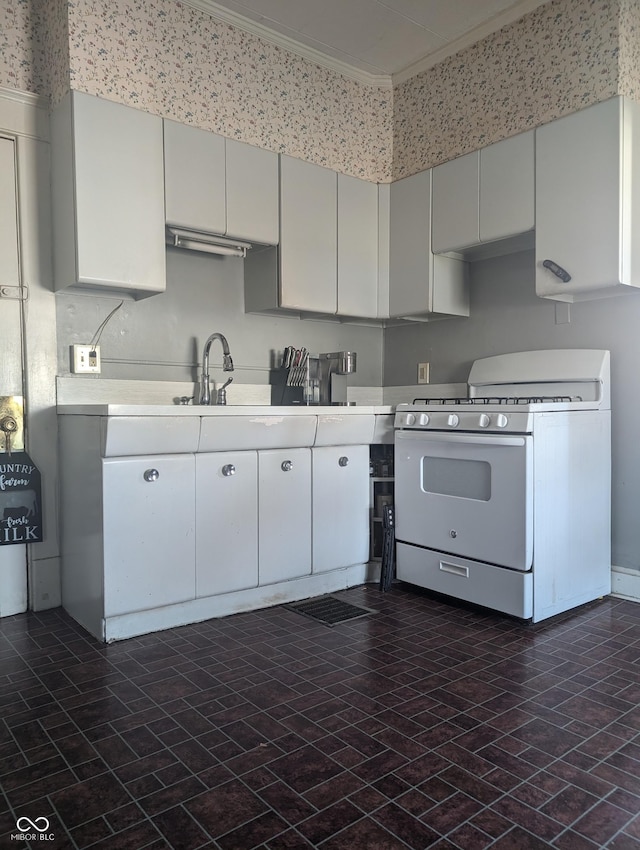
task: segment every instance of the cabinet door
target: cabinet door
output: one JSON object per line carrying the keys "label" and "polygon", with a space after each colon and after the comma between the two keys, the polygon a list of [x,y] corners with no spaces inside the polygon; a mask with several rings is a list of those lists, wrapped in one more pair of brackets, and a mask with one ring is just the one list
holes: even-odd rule
{"label": "cabinet door", "polygon": [[157,456],[107,459],[103,461],[104,607],[106,617],[165,606],[193,599],[195,595],[195,476],[193,455],[165,455]]}
{"label": "cabinet door", "polygon": [[259,500],[259,584],[263,585],[307,575],[311,573],[311,449],[292,449],[260,451],[258,455]]}
{"label": "cabinet door", "polygon": [[75,91],[67,96],[52,118],[52,172],[54,216],[54,262],[56,289],[78,284],[90,287],[125,290],[142,295],[163,291],[166,286],[165,257],[162,119],[143,111]]}
{"label": "cabinet door", "polygon": [[479,152],[476,151],[433,168],[432,247],[433,253],[439,253],[455,251],[478,244],[479,240]]}
{"label": "cabinet door", "polygon": [[378,184],[378,318],[384,319],[389,317],[390,270],[389,265],[390,231],[390,184]]}
{"label": "cabinet door", "polygon": [[203,597],[258,586],[258,550],[257,453],[252,451],[197,454],[196,462],[196,596]]}
{"label": "cabinet door", "polygon": [[431,169],[392,183],[390,189],[390,223],[389,272],[390,278],[389,307],[390,317],[401,317],[431,312],[431,277],[433,266],[431,250]]}
{"label": "cabinet door", "polygon": [[[587,296],[607,285],[613,286],[621,280],[621,260],[623,219],[621,206],[623,171],[621,127],[621,98],[614,98],[544,125],[536,131],[536,291],[538,295],[572,301],[577,293]],[[565,283],[541,264],[549,259],[571,274],[571,282]]]}
{"label": "cabinet door", "polygon": [[389,312],[391,317],[416,317],[420,320],[469,315],[469,300],[466,262],[457,258],[432,254],[431,248],[431,170],[417,174],[393,183],[390,188],[389,287]]}
{"label": "cabinet door", "polygon": [[312,552],[313,574],[356,564],[367,563],[369,554],[369,446],[349,446],[322,447],[312,449],[312,468],[313,548]]}
{"label": "cabinet door", "polygon": [[225,138],[211,132],[165,119],[164,124],[164,150],[166,222],[172,225],[217,234],[224,234],[226,229],[225,170]]}
{"label": "cabinet door", "polygon": [[480,151],[480,242],[490,242],[533,230],[535,223],[535,173],[534,130],[494,143]]}
{"label": "cabinet door", "polygon": [[252,242],[274,245],[279,242],[279,186],[278,157],[276,153],[230,139],[226,139],[226,176],[227,218],[226,229],[227,235]]}
{"label": "cabinet door", "polygon": [[337,310],[337,173],[326,168],[284,155],[281,160],[280,306],[284,308],[328,314],[335,314]]}
{"label": "cabinet door", "polygon": [[338,173],[338,315],[377,318],[378,312],[378,185]]}

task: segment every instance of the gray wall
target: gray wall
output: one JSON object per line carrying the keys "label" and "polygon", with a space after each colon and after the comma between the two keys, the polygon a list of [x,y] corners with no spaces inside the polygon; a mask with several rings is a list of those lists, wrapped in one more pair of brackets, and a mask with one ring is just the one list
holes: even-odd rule
{"label": "gray wall", "polygon": [[[167,291],[140,301],[127,301],[108,323],[100,340],[103,378],[111,378],[180,381],[196,379],[195,363],[200,361],[205,340],[215,330],[227,336],[236,369],[233,380],[242,383],[268,383],[268,370],[274,358],[287,345],[306,346],[312,354],[337,350],[357,351],[357,373],[350,378],[350,383],[359,386],[382,386],[383,330],[379,327],[348,325],[332,321],[314,321],[244,314],[243,260],[172,249],[167,250]],[[57,295],[58,368],[61,375],[70,372],[69,346],[74,343],[89,343],[100,324],[120,300],[62,292]],[[212,379],[221,366],[221,349],[216,343],[211,352]]]}
{"label": "gray wall", "polygon": [[[613,564],[626,568],[640,569],[640,305],[640,290],[620,297],[572,304],[569,309],[571,322],[556,324],[556,303],[535,297],[534,260],[532,251],[475,263],[471,268],[471,314],[470,318],[388,328],[385,333],[384,385],[403,385],[415,383],[417,361],[430,361],[432,382],[466,381],[472,360],[496,354],[541,348],[601,348],[611,350],[612,390],[612,460]],[[562,318],[567,306],[558,305],[558,319]]]}

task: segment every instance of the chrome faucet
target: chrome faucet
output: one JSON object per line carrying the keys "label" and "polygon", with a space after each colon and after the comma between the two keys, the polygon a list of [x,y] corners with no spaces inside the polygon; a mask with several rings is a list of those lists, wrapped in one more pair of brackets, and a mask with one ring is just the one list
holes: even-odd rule
{"label": "chrome faucet", "polygon": [[[204,346],[202,364],[202,374],[199,401],[200,405],[211,405],[209,368],[209,353],[212,342],[217,339],[221,342],[223,353],[223,371],[228,372],[233,371],[234,367],[227,340],[221,333],[214,333],[209,336]],[[217,395],[217,404],[226,404],[226,393],[223,388]],[[230,379],[225,386],[230,383]]]}

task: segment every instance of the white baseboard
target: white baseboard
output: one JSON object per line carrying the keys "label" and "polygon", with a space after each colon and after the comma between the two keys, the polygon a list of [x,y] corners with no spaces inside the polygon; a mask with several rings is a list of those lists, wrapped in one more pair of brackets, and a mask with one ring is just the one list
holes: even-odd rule
{"label": "white baseboard", "polygon": [[625,599],[632,601],[640,602],[640,571],[619,567],[614,565],[612,568],[612,596]]}
{"label": "white baseboard", "polygon": [[269,585],[189,601],[161,608],[110,617],[102,621],[103,634],[94,635],[107,643],[205,620],[282,604],[337,591],[376,580],[379,575],[379,565],[367,563]]}

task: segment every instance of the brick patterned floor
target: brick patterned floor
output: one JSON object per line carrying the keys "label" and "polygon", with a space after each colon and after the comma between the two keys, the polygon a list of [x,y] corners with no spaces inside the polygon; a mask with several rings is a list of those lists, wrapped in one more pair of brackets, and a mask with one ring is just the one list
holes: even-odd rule
{"label": "brick patterned floor", "polygon": [[[422,850],[534,850],[549,847],[571,850],[640,848],[640,605],[611,598],[534,628],[488,612],[461,608],[400,585],[383,595],[374,587],[356,588],[337,595],[346,601],[377,609],[375,615],[330,628],[279,606],[101,646],[60,610],[0,619],[0,847],[24,847],[195,850],[199,848],[293,850]],[[12,839],[19,818],[49,819],[50,842]]]}

